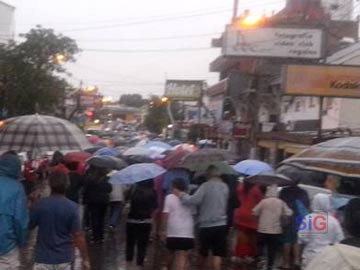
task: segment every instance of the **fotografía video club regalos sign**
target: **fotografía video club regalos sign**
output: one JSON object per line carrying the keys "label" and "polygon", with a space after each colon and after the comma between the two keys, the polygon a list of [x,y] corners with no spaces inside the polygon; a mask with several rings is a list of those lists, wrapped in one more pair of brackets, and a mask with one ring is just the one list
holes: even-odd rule
{"label": "fotograf\u00eda video club regalos sign", "polygon": [[259,57],[291,58],[308,59],[321,59],[323,52],[323,32],[319,29],[278,28],[240,28],[232,26],[228,26],[224,36],[223,55],[228,56]]}
{"label": "fotograf\u00eda video club regalos sign", "polygon": [[315,65],[289,65],[284,67],[282,75],[283,83],[283,90],[285,95],[318,96],[352,98],[360,98],[360,67],[348,66]]}

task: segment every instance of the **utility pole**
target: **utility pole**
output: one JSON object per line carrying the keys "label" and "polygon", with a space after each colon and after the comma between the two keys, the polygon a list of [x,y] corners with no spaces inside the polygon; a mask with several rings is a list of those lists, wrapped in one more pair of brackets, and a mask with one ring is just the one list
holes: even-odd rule
{"label": "utility pole", "polygon": [[232,21],[234,22],[236,19],[238,15],[238,8],[239,2],[238,0],[234,0],[233,13]]}

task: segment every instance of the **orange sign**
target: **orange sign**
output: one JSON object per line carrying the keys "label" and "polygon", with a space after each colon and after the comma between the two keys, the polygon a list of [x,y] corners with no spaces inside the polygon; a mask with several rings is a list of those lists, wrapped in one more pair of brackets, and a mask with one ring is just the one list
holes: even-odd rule
{"label": "orange sign", "polygon": [[360,67],[341,66],[321,65],[287,65],[283,70],[283,89],[285,95],[312,96],[338,97],[349,98],[360,98]]}

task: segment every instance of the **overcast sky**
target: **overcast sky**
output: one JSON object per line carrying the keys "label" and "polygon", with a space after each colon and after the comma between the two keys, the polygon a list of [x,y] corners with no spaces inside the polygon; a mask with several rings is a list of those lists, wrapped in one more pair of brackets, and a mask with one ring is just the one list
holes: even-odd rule
{"label": "overcast sky", "polygon": [[[209,63],[219,55],[220,51],[216,49],[210,49],[211,38],[218,37],[231,18],[232,12],[233,0],[100,0],[6,0],[16,7],[16,30],[17,34],[26,32],[37,24],[47,27],[53,28],[57,31],[76,39],[83,52],[78,57],[78,62],[68,67],[74,76],[70,80],[76,87],[82,79],[85,85],[98,85],[104,94],[116,98],[125,93],[139,93],[145,96],[152,94],[163,95],[165,79],[196,79],[207,80],[210,84],[217,81],[218,74],[209,72]],[[254,12],[270,14],[274,10],[278,10],[284,6],[286,0],[240,0],[240,12],[247,8]]]}

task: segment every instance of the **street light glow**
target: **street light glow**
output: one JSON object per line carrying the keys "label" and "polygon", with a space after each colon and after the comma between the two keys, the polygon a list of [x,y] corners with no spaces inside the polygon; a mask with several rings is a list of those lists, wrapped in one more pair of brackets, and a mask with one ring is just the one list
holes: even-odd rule
{"label": "street light glow", "polygon": [[96,90],[96,86],[89,86],[85,88],[84,91],[87,92],[92,92]]}
{"label": "street light glow", "polygon": [[168,102],[169,100],[169,98],[167,97],[162,97],[161,102],[164,103]]}
{"label": "street light glow", "polygon": [[57,63],[61,63],[65,61],[66,59],[65,55],[63,54],[56,54],[55,58]]}
{"label": "street light glow", "polygon": [[253,27],[259,25],[263,17],[259,15],[253,14],[248,14],[247,16],[240,19],[235,22],[235,26],[240,27]]}

